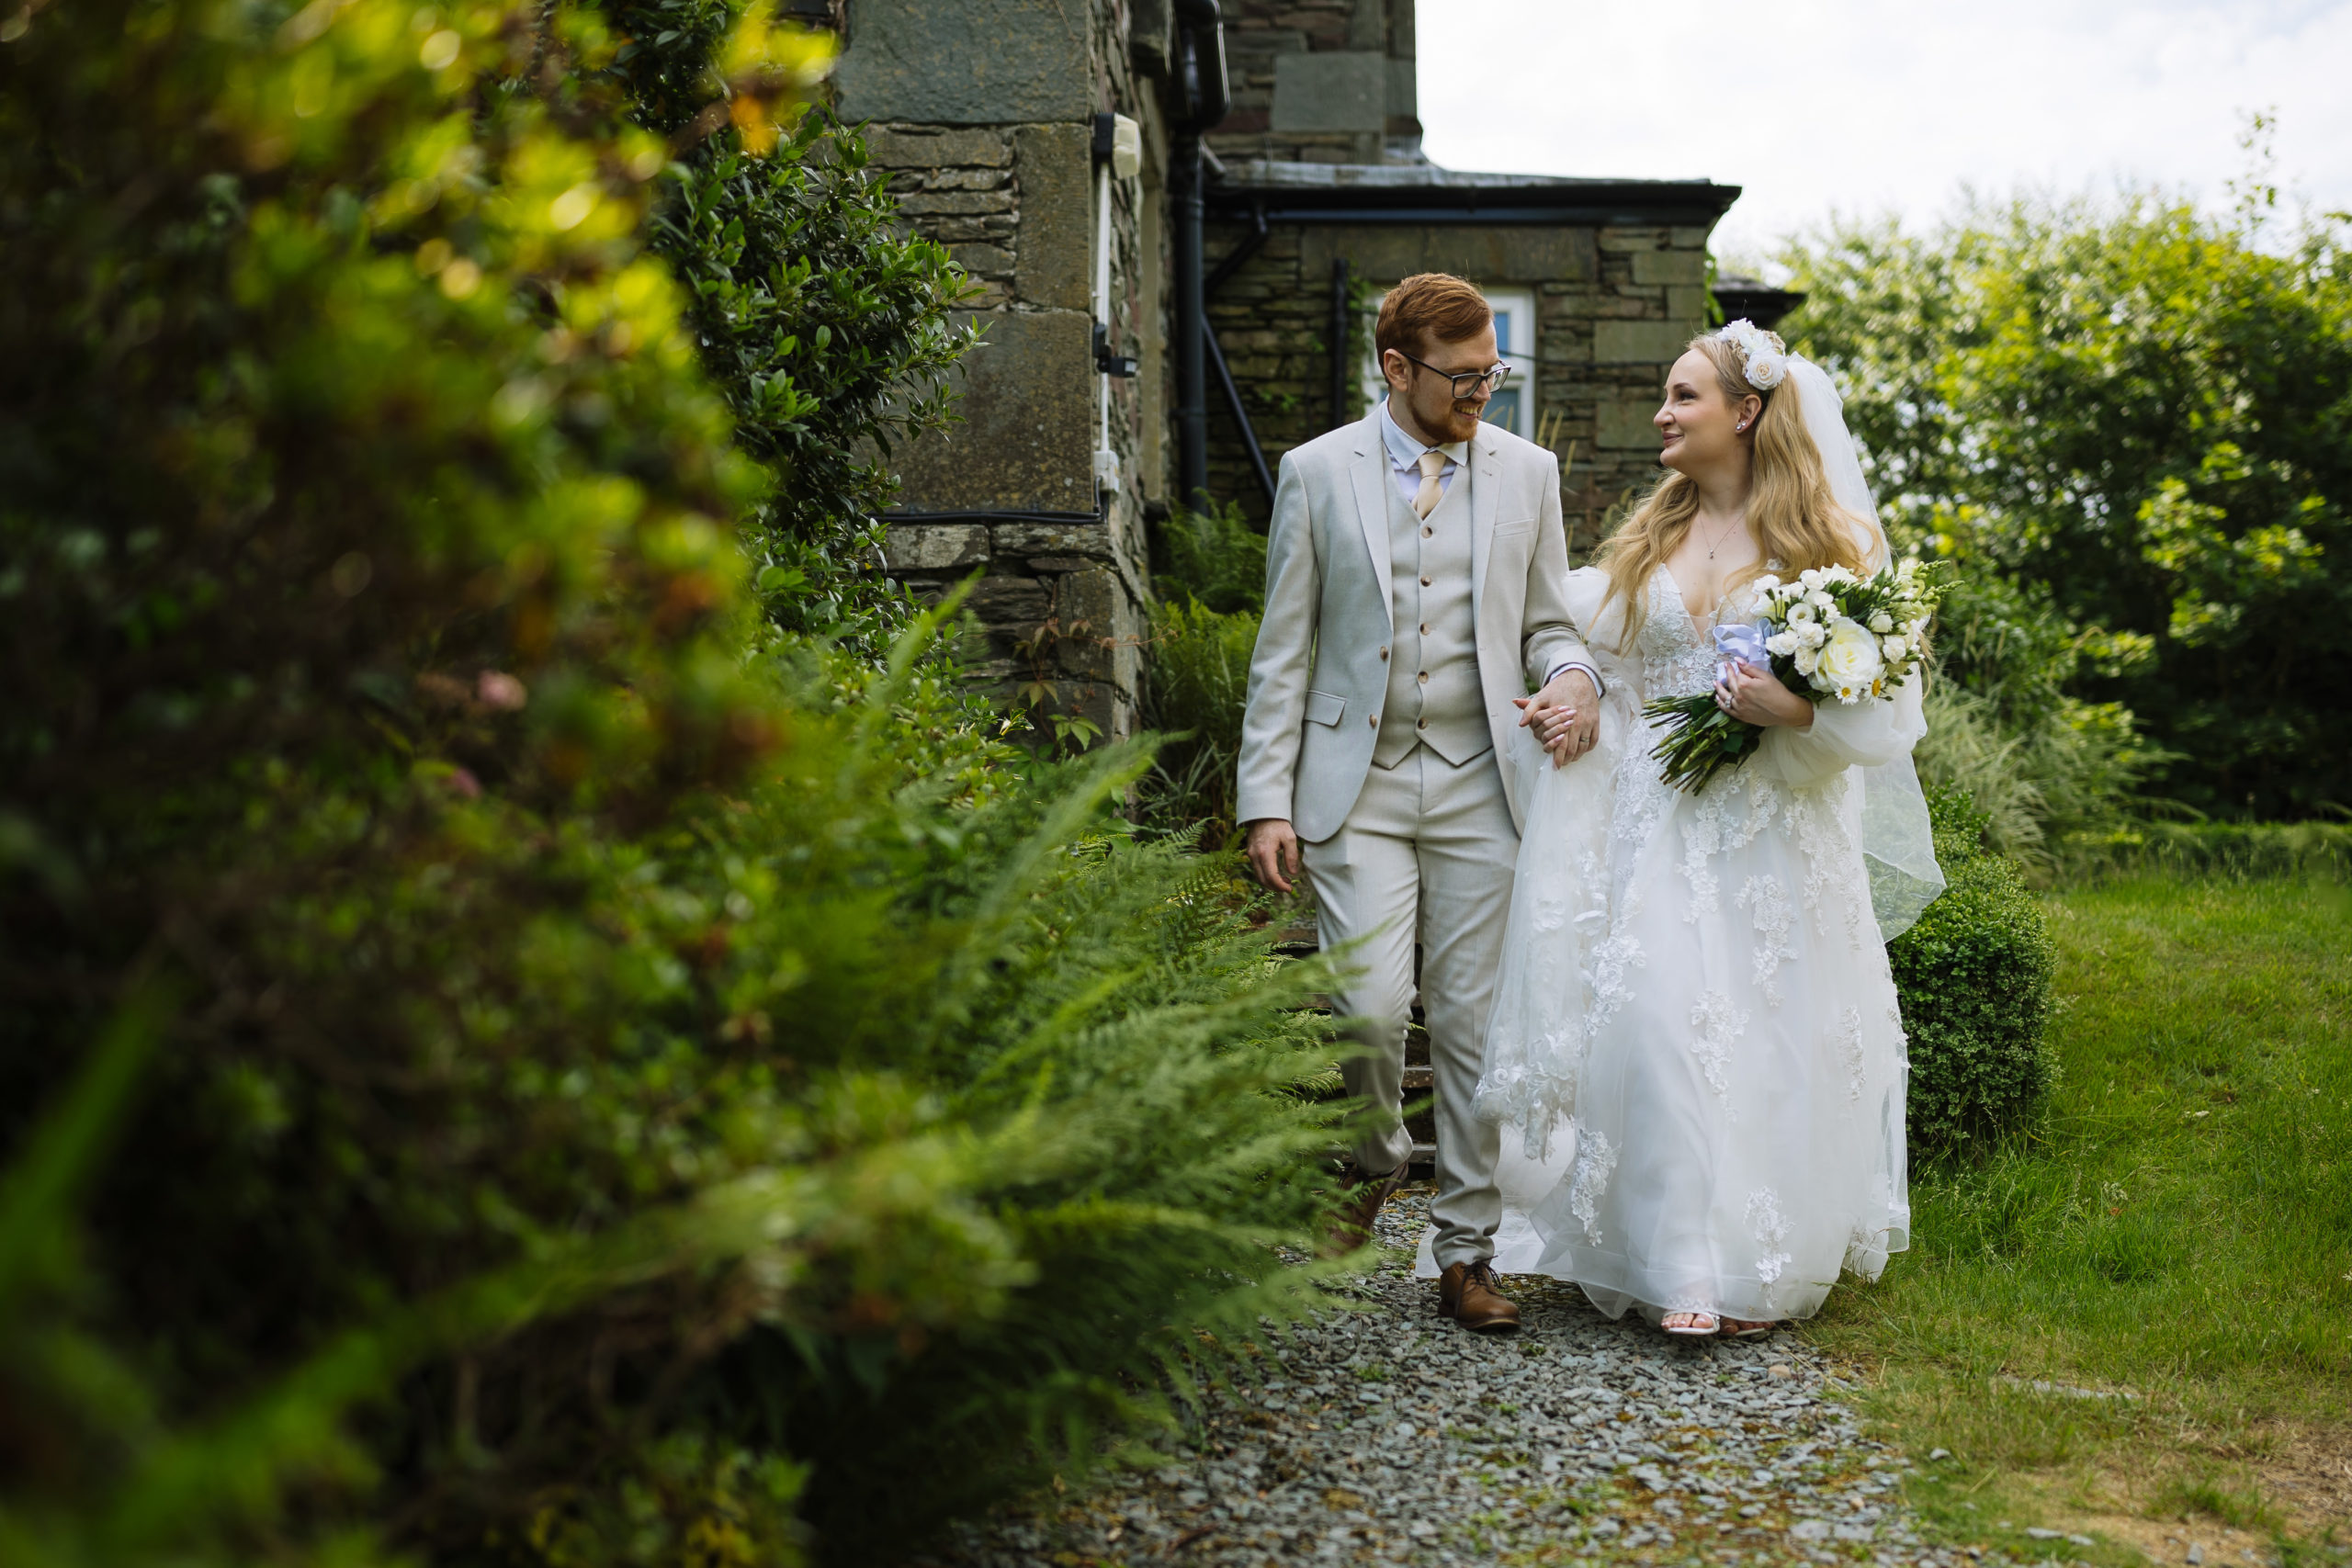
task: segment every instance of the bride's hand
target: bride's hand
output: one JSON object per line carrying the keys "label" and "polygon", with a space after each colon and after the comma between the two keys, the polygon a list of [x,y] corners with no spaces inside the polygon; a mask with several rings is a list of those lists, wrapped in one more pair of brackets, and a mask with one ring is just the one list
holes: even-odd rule
{"label": "bride's hand", "polygon": [[1811,728],[1815,705],[1788,689],[1768,671],[1742,661],[1733,666],[1726,677],[1716,683],[1715,697],[1719,706],[1733,716],[1758,726],[1787,726],[1802,730]]}
{"label": "bride's hand", "polygon": [[1511,699],[1522,711],[1521,724],[1552,757],[1555,766],[1562,767],[1590,750],[1597,743],[1599,700],[1593,682],[1581,669],[1566,669],[1532,698]]}

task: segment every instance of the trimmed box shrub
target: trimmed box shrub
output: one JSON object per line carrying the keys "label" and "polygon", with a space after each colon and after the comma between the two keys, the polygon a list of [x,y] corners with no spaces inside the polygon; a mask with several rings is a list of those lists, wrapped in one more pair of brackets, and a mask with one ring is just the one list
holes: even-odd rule
{"label": "trimmed box shrub", "polygon": [[1937,853],[1949,879],[1948,890],[1888,949],[1909,1044],[1908,1131],[1913,1150],[1930,1158],[1989,1142],[2030,1122],[2055,1080],[2056,1063],[2044,1036],[2051,1014],[2054,951],[2042,908],[2027,886],[2019,863],[1984,849],[1987,818],[1962,790],[1937,789],[1929,796]]}

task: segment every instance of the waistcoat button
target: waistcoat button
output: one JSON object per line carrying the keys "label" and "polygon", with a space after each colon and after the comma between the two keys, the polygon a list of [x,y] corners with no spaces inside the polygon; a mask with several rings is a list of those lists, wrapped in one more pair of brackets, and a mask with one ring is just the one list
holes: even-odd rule
{"label": "waistcoat button", "polygon": [[1430,577],[1422,576],[1419,581],[1422,587],[1428,587],[1432,585],[1432,581]]}
{"label": "waistcoat button", "polygon": [[1377,715],[1368,716],[1368,724],[1372,727],[1376,728],[1379,720]]}
{"label": "waistcoat button", "polygon": [[1425,718],[1418,721],[1417,728],[1420,730],[1426,730],[1428,728],[1428,722]]}
{"label": "waistcoat button", "polygon": [[1389,649],[1384,646],[1379,651],[1379,658],[1385,661],[1388,660],[1389,656]]}

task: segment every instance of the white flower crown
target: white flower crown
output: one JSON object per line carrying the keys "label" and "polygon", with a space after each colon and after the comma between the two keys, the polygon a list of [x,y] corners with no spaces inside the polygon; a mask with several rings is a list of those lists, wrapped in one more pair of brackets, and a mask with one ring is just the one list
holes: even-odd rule
{"label": "white flower crown", "polygon": [[1776,334],[1758,328],[1749,320],[1742,319],[1726,324],[1714,335],[1733,345],[1742,357],[1746,379],[1758,389],[1768,390],[1779,385],[1787,376],[1788,362],[1785,343]]}

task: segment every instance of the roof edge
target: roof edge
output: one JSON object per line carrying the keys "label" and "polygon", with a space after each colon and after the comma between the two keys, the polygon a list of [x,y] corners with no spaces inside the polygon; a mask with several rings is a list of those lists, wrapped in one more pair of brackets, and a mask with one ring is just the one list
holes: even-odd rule
{"label": "roof edge", "polygon": [[1713,222],[1739,197],[1743,187],[1704,180],[1615,179],[1456,172],[1427,164],[1335,164],[1252,160],[1229,162],[1204,194],[1221,211],[1263,211],[1268,221],[1493,221],[1498,222],[1638,221]]}

